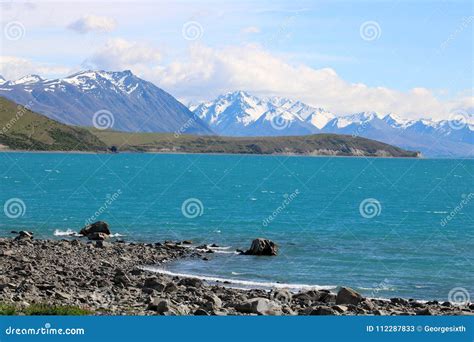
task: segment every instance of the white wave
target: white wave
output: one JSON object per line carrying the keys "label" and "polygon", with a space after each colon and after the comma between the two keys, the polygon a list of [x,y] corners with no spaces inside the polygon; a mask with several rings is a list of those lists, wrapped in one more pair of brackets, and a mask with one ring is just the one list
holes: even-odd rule
{"label": "white wave", "polygon": [[229,246],[218,246],[206,245],[206,248],[197,248],[198,251],[204,251],[208,249],[213,251],[214,253],[223,254],[238,254],[238,252],[234,251],[229,251],[229,249],[233,247]]}
{"label": "white wave", "polygon": [[[53,234],[55,235],[53,236],[68,236],[81,237],[82,235],[70,229],[64,230],[66,231],[56,229]],[[124,236],[124,235],[117,233],[109,235],[109,237],[120,237]]]}
{"label": "white wave", "polygon": [[266,289],[279,288],[283,288],[294,291],[303,290],[309,290],[314,289],[316,290],[325,289],[329,290],[338,288],[334,285],[319,285],[297,284],[286,283],[268,282],[263,282],[243,280],[234,279],[228,278],[224,278],[209,276],[205,276],[189,274],[183,273],[173,272],[156,267],[150,266],[143,266],[142,269],[148,271],[166,275],[179,277],[199,279],[210,282],[217,283],[225,283],[231,287],[246,289],[251,288],[262,288]]}
{"label": "white wave", "polygon": [[70,229],[65,230],[67,231],[62,231],[57,229],[54,232],[54,236],[81,236],[81,235]]}

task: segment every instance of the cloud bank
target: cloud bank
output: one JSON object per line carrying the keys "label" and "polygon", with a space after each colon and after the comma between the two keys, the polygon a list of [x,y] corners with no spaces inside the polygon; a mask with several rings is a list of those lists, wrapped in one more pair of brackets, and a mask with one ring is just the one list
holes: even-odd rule
{"label": "cloud bank", "polygon": [[99,68],[119,70],[128,69],[166,89],[179,98],[188,101],[198,101],[208,99],[229,91],[244,90],[263,96],[283,96],[301,100],[311,105],[321,107],[339,114],[344,114],[365,111],[375,111],[383,113],[395,113],[406,118],[414,118],[431,117],[439,119],[447,118],[452,111],[474,107],[474,97],[469,93],[451,101],[440,101],[431,90],[424,88],[416,88],[403,92],[384,87],[370,87],[361,83],[352,83],[342,79],[333,68],[316,69],[303,64],[291,64],[281,57],[273,55],[258,45],[231,46],[218,49],[199,44],[191,45],[185,58],[164,62],[163,53],[158,49],[135,42],[129,42],[122,39],[109,40],[106,45],[87,60],[87,65]]}

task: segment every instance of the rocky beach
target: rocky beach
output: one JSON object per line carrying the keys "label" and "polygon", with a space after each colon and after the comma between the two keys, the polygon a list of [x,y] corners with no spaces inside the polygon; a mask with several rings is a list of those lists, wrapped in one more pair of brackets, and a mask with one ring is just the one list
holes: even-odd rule
{"label": "rocky beach", "polygon": [[144,271],[143,266],[162,266],[171,261],[186,258],[206,259],[213,250],[204,246],[194,246],[191,241],[146,243],[136,243],[117,240],[104,241],[96,235],[97,241],[76,237],[59,240],[37,240],[25,232],[14,238],[0,238],[0,304],[24,308],[37,304],[79,307],[94,315],[474,315],[474,304],[457,305],[447,302],[430,301],[426,302],[397,298],[386,300],[365,298],[350,288],[341,287],[336,293],[324,290],[307,290],[296,293],[283,289],[264,290],[259,288],[250,290],[230,288],[224,283],[208,283],[196,278],[184,278]]}

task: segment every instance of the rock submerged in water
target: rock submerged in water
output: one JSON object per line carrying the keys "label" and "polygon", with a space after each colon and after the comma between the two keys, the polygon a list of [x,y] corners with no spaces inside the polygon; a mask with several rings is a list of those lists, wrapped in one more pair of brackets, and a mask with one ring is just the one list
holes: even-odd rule
{"label": "rock submerged in water", "polygon": [[103,221],[97,221],[97,222],[90,224],[86,226],[80,230],[79,234],[85,236],[90,240],[102,240],[102,241],[109,237],[110,233],[111,234],[108,223],[107,223]]}
{"label": "rock submerged in water", "polygon": [[246,255],[267,256],[276,256],[278,251],[278,247],[273,241],[266,239],[262,238],[258,238],[254,240],[253,239],[250,249],[242,253],[242,254]]}

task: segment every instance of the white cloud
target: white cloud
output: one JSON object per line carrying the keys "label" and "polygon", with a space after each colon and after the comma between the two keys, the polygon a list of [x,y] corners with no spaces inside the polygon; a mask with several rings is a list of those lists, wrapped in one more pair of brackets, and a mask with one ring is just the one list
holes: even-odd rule
{"label": "white cloud", "polygon": [[50,65],[41,63],[37,63],[25,58],[21,58],[12,56],[1,56],[0,61],[0,74],[7,80],[15,80],[27,75],[32,74],[37,74],[41,76],[63,75],[71,73],[71,69],[66,67],[60,66]]}
{"label": "white cloud", "polygon": [[161,52],[153,48],[141,43],[127,41],[119,38],[107,40],[106,44],[83,63],[84,66],[90,68],[99,68],[107,70],[132,69],[137,73],[141,70],[145,70],[148,68],[152,68],[161,62]]}
{"label": "white cloud", "polygon": [[[443,102],[437,99],[430,90],[423,88],[415,88],[407,92],[403,92],[383,87],[370,87],[364,84],[346,82],[332,68],[315,69],[302,64],[293,65],[255,45],[248,45],[240,47],[229,47],[222,49],[215,49],[200,45],[195,45],[190,48],[189,56],[185,60],[175,61],[167,65],[157,65],[153,68],[137,70],[144,77],[150,79],[171,92],[173,95],[193,101],[211,98],[225,92],[240,89],[249,91],[259,95],[279,95],[301,100],[309,104],[322,107],[340,114],[344,114],[362,111],[377,111],[383,113],[393,112],[406,118],[434,117],[440,119],[448,117],[448,113],[461,104],[459,101]],[[472,100],[472,95],[463,99],[463,104]]]}
{"label": "white cloud", "polygon": [[[134,42],[116,38],[109,41],[84,62],[83,67],[110,70],[122,70],[127,69],[165,89],[178,98],[194,102],[213,98],[223,93],[240,89],[262,96],[278,95],[300,100],[312,105],[322,107],[341,115],[362,111],[392,112],[406,118],[432,117],[438,119],[446,119],[452,111],[461,109],[470,112],[474,109],[474,97],[471,90],[453,99],[442,101],[435,96],[431,90],[419,87],[404,92],[384,87],[370,87],[361,83],[351,83],[343,79],[331,68],[316,69],[303,64],[291,64],[280,56],[273,55],[258,45],[235,46],[217,49],[198,44],[192,45],[184,58],[171,60],[161,50],[149,44]],[[34,63],[28,60],[14,57],[1,57],[0,70],[6,78],[14,79],[29,73],[48,74],[70,71],[66,68]]]}
{"label": "white cloud", "polygon": [[114,19],[103,16],[89,15],[85,15],[68,25],[68,28],[79,33],[97,32],[100,33],[105,32],[109,32],[113,31],[116,27],[116,23]]}
{"label": "white cloud", "polygon": [[261,32],[260,28],[256,26],[249,26],[242,29],[242,33],[249,34],[256,34]]}

